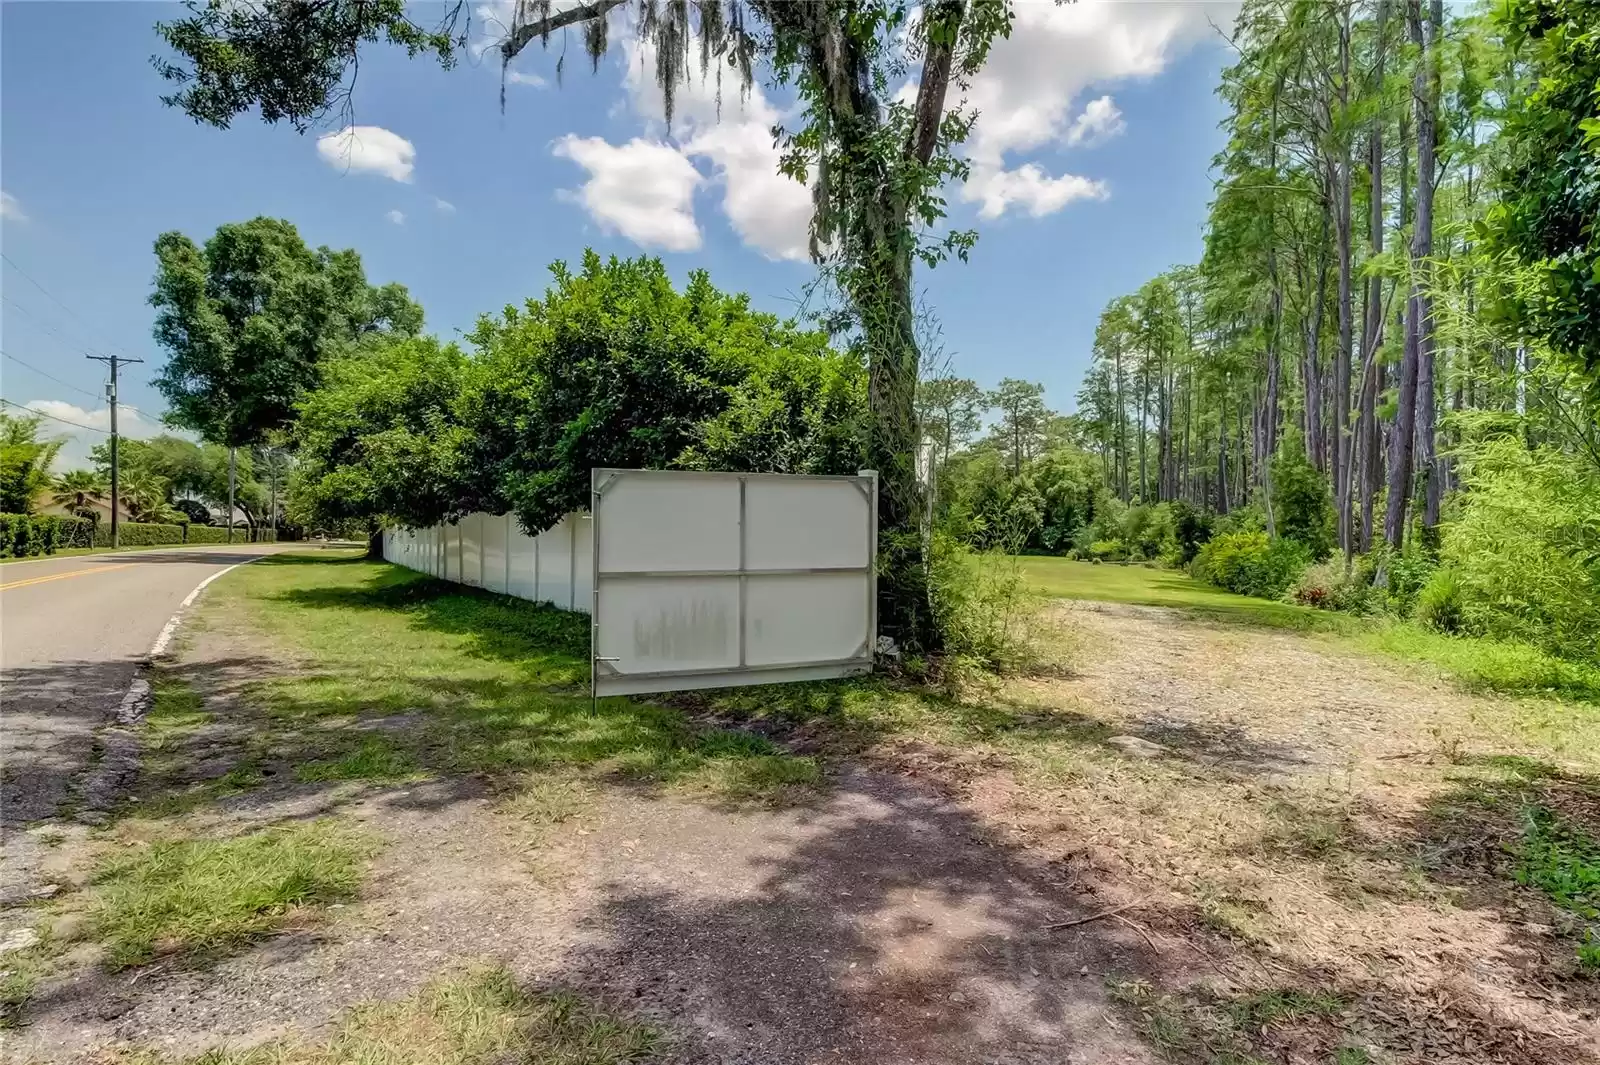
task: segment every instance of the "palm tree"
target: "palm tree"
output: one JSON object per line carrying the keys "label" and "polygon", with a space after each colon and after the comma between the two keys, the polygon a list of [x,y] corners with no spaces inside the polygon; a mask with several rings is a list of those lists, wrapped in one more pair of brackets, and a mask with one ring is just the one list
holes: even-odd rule
{"label": "palm tree", "polygon": [[66,472],[57,477],[52,485],[51,501],[56,505],[64,507],[74,514],[85,513],[96,514],[90,503],[105,503],[109,490],[105,479],[93,470],[79,469]]}
{"label": "palm tree", "polygon": [[159,515],[171,510],[167,500],[168,485],[165,480],[144,470],[132,470],[126,475],[120,487],[120,501],[127,509],[130,519],[137,521],[160,521]]}

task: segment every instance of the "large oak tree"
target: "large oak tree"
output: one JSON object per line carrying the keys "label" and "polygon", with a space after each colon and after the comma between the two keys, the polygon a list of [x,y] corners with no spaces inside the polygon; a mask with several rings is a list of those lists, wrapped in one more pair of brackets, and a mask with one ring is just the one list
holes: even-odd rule
{"label": "large oak tree", "polygon": [[[916,260],[931,265],[952,254],[964,256],[974,237],[970,232],[936,232],[946,212],[941,187],[966,174],[966,164],[954,151],[970,131],[973,115],[949,99],[985,63],[992,40],[1009,33],[1013,11],[1005,0],[815,0],[635,0],[626,8],[638,33],[656,47],[658,80],[669,123],[676,90],[691,70],[730,75],[747,86],[760,74],[799,97],[798,119],[775,130],[785,172],[813,189],[812,251],[848,298],[870,364],[868,458],[880,471],[880,620],[887,633],[911,645],[934,644],[918,521],[921,509],[915,458],[920,440],[915,404],[919,357],[913,328],[912,273]],[[177,57],[156,65],[178,88],[167,100],[200,121],[221,126],[254,107],[268,123],[285,120],[302,129],[348,102],[360,47],[382,41],[450,63],[465,46],[467,4],[458,2],[433,29],[411,22],[402,0],[275,0],[249,5],[213,0],[159,29]],[[592,0],[559,8],[549,0],[519,0],[498,49],[507,64],[532,43],[569,29],[579,34],[596,66],[609,45],[613,14],[626,0]],[[915,92],[897,91],[910,79]]]}

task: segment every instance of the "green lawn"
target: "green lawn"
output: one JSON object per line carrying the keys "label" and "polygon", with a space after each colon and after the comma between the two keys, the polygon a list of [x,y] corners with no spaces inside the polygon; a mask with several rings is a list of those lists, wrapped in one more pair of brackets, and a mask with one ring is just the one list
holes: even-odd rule
{"label": "green lawn", "polygon": [[1030,556],[1018,559],[1030,587],[1049,597],[1124,603],[1182,609],[1198,617],[1217,622],[1291,629],[1325,635],[1340,645],[1411,661],[1423,661],[1445,671],[1466,689],[1517,695],[1548,695],[1600,704],[1600,669],[1557,658],[1532,646],[1485,638],[1443,635],[1414,623],[1385,617],[1364,618],[1238,595],[1211,586],[1178,571],[1134,565],[1098,564],[1053,557]]}
{"label": "green lawn", "polygon": [[1019,560],[1030,587],[1051,597],[1183,608],[1226,621],[1298,629],[1334,629],[1345,619],[1298,606],[1237,595],[1201,582],[1181,572],[1135,565],[1100,564],[1055,557],[1028,556]]}
{"label": "green lawn", "polygon": [[[246,692],[262,715],[261,759],[277,760],[301,782],[382,781],[467,772],[519,780],[545,773],[588,769],[736,800],[776,798],[817,784],[817,760],[788,754],[760,737],[725,730],[697,728],[680,710],[656,702],[589,698],[588,617],[439,581],[398,566],[321,551],[274,555],[240,571],[212,594],[207,612],[243,614],[275,644],[303,661],[304,669],[287,672],[269,669]],[[404,728],[372,730],[372,719],[398,716],[413,720]]]}

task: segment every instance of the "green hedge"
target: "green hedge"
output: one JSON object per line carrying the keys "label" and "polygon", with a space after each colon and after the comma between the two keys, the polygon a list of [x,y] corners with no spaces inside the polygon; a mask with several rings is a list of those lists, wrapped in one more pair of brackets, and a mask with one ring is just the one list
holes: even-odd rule
{"label": "green hedge", "polygon": [[[180,525],[133,522],[119,522],[118,546],[124,547],[185,544],[185,527]],[[109,519],[100,522],[95,531],[95,547],[111,547],[111,524]]]}
{"label": "green hedge", "polygon": [[0,514],[0,557],[24,557],[53,554],[58,548],[88,545],[92,532],[92,523],[84,518],[49,515]]}
{"label": "green hedge", "polygon": [[[111,547],[111,531],[109,518],[96,523],[85,518],[49,515],[0,514],[0,557],[23,557],[52,554],[62,547]],[[119,547],[130,547],[193,544],[219,544],[228,542],[228,531],[225,527],[131,522],[120,522],[119,527]],[[249,542],[249,529],[235,528],[233,543]],[[260,538],[269,542],[274,539],[272,531],[263,529]]]}
{"label": "green hedge", "polygon": [[1270,539],[1265,532],[1250,531],[1225,534],[1212,539],[1200,549],[1191,565],[1191,573],[1199,579],[1239,594],[1277,600],[1300,577],[1311,561],[1309,550],[1297,541],[1282,538]]}
{"label": "green hedge", "polygon": [[[119,532],[119,546],[130,547],[174,544],[219,544],[228,542],[228,531],[226,527],[128,522],[121,522]],[[110,546],[110,529],[108,521],[102,521],[95,533],[95,546]],[[250,530],[239,526],[234,529],[233,542],[242,544],[250,541]],[[270,531],[264,530],[264,536],[270,539]]]}

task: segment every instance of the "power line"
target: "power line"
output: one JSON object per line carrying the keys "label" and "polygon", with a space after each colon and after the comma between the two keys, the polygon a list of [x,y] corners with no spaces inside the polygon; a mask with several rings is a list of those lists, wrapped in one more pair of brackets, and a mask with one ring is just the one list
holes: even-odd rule
{"label": "power line", "polygon": [[80,387],[55,376],[7,352],[0,350],[0,355],[37,374],[56,383],[90,397],[99,400],[104,398],[101,394]]}
{"label": "power line", "polygon": [[85,430],[109,435],[107,430],[64,419],[44,411],[39,410],[1,398],[0,403],[26,412],[31,415],[43,417]]}
{"label": "power line", "polygon": [[57,324],[47,322],[32,312],[24,305],[7,295],[0,293],[0,300],[11,306],[35,323],[36,327],[67,346],[87,352],[97,350],[96,346],[84,339],[82,335],[69,330],[65,334],[57,330]]}
{"label": "power line", "polygon": [[63,309],[72,318],[88,329],[88,324],[80,317],[66,304],[56,297],[4,253],[0,251],[0,258],[20,274],[49,299]]}
{"label": "power line", "polygon": [[[16,357],[0,350],[0,354],[9,359],[40,375],[66,387],[71,388],[98,401],[102,401],[106,398],[103,394],[84,389],[47,373]],[[145,412],[136,406],[125,403],[118,403],[122,409],[144,417],[151,417]]]}

